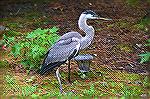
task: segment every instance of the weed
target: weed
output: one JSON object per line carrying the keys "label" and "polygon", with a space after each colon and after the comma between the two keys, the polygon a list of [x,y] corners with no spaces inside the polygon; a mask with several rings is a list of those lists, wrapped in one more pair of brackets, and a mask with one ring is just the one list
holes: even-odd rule
{"label": "weed", "polygon": [[56,33],[58,30],[57,26],[52,28],[48,29],[43,29],[39,28],[31,32],[30,32],[26,35],[19,37],[15,37],[17,38],[11,37],[11,38],[4,35],[4,39],[3,39],[6,45],[10,46],[11,44],[11,55],[13,55],[15,59],[19,59],[20,60],[19,62],[28,70],[35,69],[39,69],[41,62],[41,61],[44,57],[44,55],[47,51],[49,47],[53,45],[59,37]]}
{"label": "weed", "polygon": [[[5,76],[5,80],[6,82],[8,87],[12,89],[10,90],[13,90],[18,93],[15,95],[20,96],[28,96],[32,94],[36,91],[37,87],[35,86],[25,85],[27,86],[22,86],[18,85],[17,81],[12,77],[14,76],[7,75]],[[20,93],[21,93],[21,94],[20,95]]]}
{"label": "weed", "polygon": [[144,63],[145,62],[150,61],[150,52],[147,52],[143,54],[138,55],[141,56],[141,60],[140,63]]}
{"label": "weed", "polygon": [[144,18],[138,21],[138,23],[133,26],[134,29],[134,27],[141,30],[142,30],[146,32],[150,31],[149,30],[147,26],[149,26],[150,24],[150,18],[146,16]]}
{"label": "weed", "polygon": [[22,96],[28,96],[35,92],[37,88],[36,86],[23,86],[21,92],[22,90]]}
{"label": "weed", "polygon": [[1,61],[0,62],[0,68],[4,68],[7,69],[5,68],[10,66],[9,65],[7,61],[5,60]]}
{"label": "weed", "polygon": [[150,80],[147,75],[144,79],[143,83],[145,87],[150,87]]}
{"label": "weed", "polygon": [[82,92],[85,94],[90,95],[88,96],[93,96],[95,93],[94,83],[93,85],[92,83],[89,90],[86,89]]}
{"label": "weed", "polygon": [[39,99],[39,95],[35,94],[33,94],[30,96],[34,99]]}
{"label": "weed", "polygon": [[10,47],[10,45],[12,45],[15,39],[14,37],[9,37],[4,34],[3,37],[3,42],[5,46]]}
{"label": "weed", "polygon": [[[142,63],[150,61],[150,52],[145,52],[147,53],[140,54],[138,55],[142,58],[141,59],[140,63]],[[147,40],[148,44],[145,44],[145,46],[150,46],[150,39]]]}
{"label": "weed", "polygon": [[140,0],[126,0],[126,3],[131,6],[134,6],[138,4]]}
{"label": "weed", "polygon": [[124,44],[118,44],[116,47],[122,51],[127,52],[132,52],[132,49],[130,45]]}
{"label": "weed", "polygon": [[54,97],[61,96],[63,95],[59,92],[46,92],[48,93],[43,96],[46,97]]}
{"label": "weed", "polygon": [[143,89],[138,86],[128,86],[124,84],[123,89],[122,87],[122,92],[123,96],[127,97],[132,96],[138,96],[142,94],[142,91],[141,90]]}
{"label": "weed", "polygon": [[11,76],[9,75],[7,75],[4,77],[8,87],[12,88],[12,90],[13,88],[15,92],[19,92],[20,91],[20,87],[17,83],[15,79]]}

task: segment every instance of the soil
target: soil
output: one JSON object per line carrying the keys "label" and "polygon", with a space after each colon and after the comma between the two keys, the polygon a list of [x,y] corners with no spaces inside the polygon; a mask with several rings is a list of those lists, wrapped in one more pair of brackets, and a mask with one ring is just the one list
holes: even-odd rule
{"label": "soil", "polygon": [[[35,15],[40,15],[34,17],[47,18],[50,20],[45,24],[41,24],[38,26],[31,24],[34,26],[30,26],[25,27],[31,29],[39,27],[45,27],[55,25],[59,27],[60,29],[59,34],[62,35],[66,32],[71,31],[77,31],[82,32],[78,29],[77,22],[78,18],[81,12],[87,9],[90,9],[94,11],[99,15],[103,17],[105,17],[113,19],[112,21],[91,21],[88,23],[95,27],[96,32],[95,35],[93,43],[90,48],[91,49],[86,52],[92,52],[93,54],[97,54],[97,56],[94,61],[94,62],[98,62],[95,64],[99,64],[99,66],[104,65],[114,69],[126,70],[130,72],[134,72],[139,73],[148,72],[150,71],[150,67],[146,64],[140,64],[138,54],[148,50],[142,46],[143,47],[138,47],[137,44],[144,44],[146,39],[143,37],[150,33],[149,32],[147,33],[141,30],[133,28],[133,26],[145,16],[148,14],[150,4],[148,2],[140,1],[136,6],[132,6],[128,5],[122,0],[114,0],[116,1],[110,0],[97,0],[93,1],[75,0],[74,1],[70,0],[61,0],[55,1],[55,0],[50,2],[46,0],[42,2],[38,1],[32,1],[32,2],[28,0],[24,1],[18,1],[10,0],[6,1],[1,1],[1,17],[3,18],[22,18],[28,14],[27,12],[31,13],[31,15],[34,10]],[[122,26],[121,22],[125,23],[129,26]],[[2,22],[3,26],[4,25],[6,24]],[[115,24],[119,24],[120,21],[120,26]],[[33,17],[33,20],[37,19]],[[125,51],[124,48],[128,48]],[[11,20],[14,21],[13,19]],[[120,48],[123,47],[122,49]]]}

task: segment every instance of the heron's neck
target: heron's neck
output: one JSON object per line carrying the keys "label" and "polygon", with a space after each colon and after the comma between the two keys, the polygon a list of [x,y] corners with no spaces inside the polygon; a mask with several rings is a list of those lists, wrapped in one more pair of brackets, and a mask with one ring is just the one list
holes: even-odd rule
{"label": "heron's neck", "polygon": [[82,15],[81,13],[81,15],[78,22],[79,28],[85,32],[86,33],[85,38],[84,36],[81,40],[81,49],[83,49],[89,46],[91,43],[93,39],[94,35],[94,28],[91,26],[87,25],[87,24],[86,20],[87,22],[86,15]]}

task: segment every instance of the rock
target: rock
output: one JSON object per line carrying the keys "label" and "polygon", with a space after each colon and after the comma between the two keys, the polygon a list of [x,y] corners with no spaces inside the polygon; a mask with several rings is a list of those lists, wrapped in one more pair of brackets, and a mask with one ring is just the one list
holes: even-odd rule
{"label": "rock", "polygon": [[3,31],[7,28],[1,25],[0,27],[0,31]]}
{"label": "rock", "polygon": [[137,47],[141,48],[142,46],[142,44],[136,44]]}
{"label": "rock", "polygon": [[0,31],[9,30],[9,29],[4,26],[0,25]]}

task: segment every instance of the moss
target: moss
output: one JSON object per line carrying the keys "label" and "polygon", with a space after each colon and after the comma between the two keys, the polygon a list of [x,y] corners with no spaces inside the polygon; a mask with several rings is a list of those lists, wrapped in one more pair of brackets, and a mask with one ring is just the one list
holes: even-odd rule
{"label": "moss", "polygon": [[129,5],[134,7],[135,6],[138,4],[140,0],[126,0],[126,3]]}
{"label": "moss", "polygon": [[132,52],[132,47],[130,45],[124,44],[118,44],[117,47],[119,49],[122,51],[127,52]]}
{"label": "moss", "polygon": [[0,68],[5,68],[9,67],[9,63],[6,61],[2,61],[1,59],[0,64]]}

